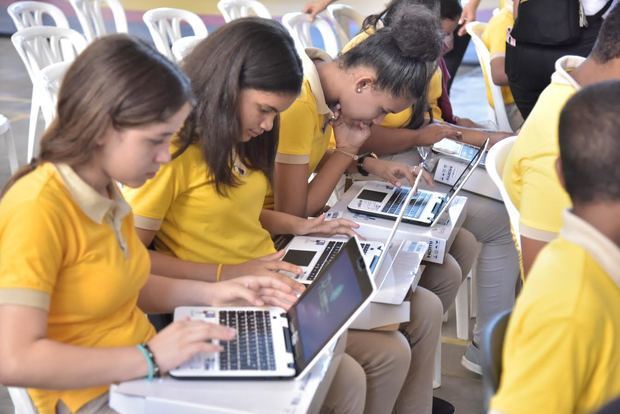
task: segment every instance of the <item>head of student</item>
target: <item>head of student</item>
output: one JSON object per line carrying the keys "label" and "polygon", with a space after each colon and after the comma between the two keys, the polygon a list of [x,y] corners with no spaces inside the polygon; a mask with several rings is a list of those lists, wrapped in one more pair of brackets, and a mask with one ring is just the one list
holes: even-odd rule
{"label": "head of student", "polygon": [[196,46],[183,62],[183,68],[191,80],[197,103],[179,135],[181,146],[177,154],[192,144],[200,145],[213,182],[220,194],[226,193],[226,187],[240,184],[232,169],[235,155],[250,169],[261,171],[271,178],[277,145],[279,114],[292,104],[300,92],[303,78],[302,64],[290,35],[278,22],[260,18],[241,18],[233,21],[221,27]]}
{"label": "head of student", "polygon": [[436,67],[436,63],[441,51],[441,34],[437,17],[428,8],[418,5],[409,5],[405,7],[396,7],[394,13],[386,14],[389,19],[384,22],[385,26],[376,30],[376,32],[338,58],[341,67],[348,74],[349,84],[344,87],[340,95],[341,112],[345,121],[372,123],[379,123],[386,114],[400,112],[418,101],[424,106],[427,85]]}
{"label": "head of student", "polygon": [[67,164],[75,169],[86,166],[99,177],[110,182],[114,180],[130,186],[140,186],[159,169],[160,164],[169,161],[168,144],[171,136],[182,124],[190,109],[192,98],[189,82],[181,70],[150,46],[142,41],[123,34],[117,34],[98,39],[88,46],[69,67],[63,79],[58,95],[56,116],[41,138],[39,156],[15,175],[6,187],[44,162]]}
{"label": "head of student", "polygon": [[454,48],[454,32],[457,28],[460,17],[463,10],[460,4],[459,0],[440,0],[440,12],[441,26],[443,37],[443,48],[442,53],[445,54]]}
{"label": "head of student", "polygon": [[566,190],[575,206],[597,203],[620,203],[620,141],[617,136],[620,129],[620,118],[617,111],[620,106],[620,80],[613,80],[590,85],[582,89],[569,100],[561,113],[559,129],[560,168]]}
{"label": "head of student", "polygon": [[590,54],[590,58],[600,64],[605,64],[614,61],[619,68],[617,69],[620,71],[620,43],[620,4],[616,4],[609,12],[600,29],[594,46]]}

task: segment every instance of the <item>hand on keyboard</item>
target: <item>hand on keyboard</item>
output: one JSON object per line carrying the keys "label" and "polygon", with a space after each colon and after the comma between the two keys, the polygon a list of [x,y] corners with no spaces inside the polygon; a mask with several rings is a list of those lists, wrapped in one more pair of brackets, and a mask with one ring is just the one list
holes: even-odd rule
{"label": "hand on keyboard", "polygon": [[213,305],[243,305],[262,306],[269,305],[276,306],[287,309],[296,302],[298,297],[306,289],[303,285],[281,274],[277,274],[274,276],[243,276],[211,285],[210,298],[205,298],[207,303]]}
{"label": "hand on keyboard", "polygon": [[280,251],[259,258],[235,265],[224,265],[222,268],[222,279],[226,280],[245,275],[270,276],[278,276],[280,271],[286,271],[295,274],[302,274],[302,269],[297,266],[280,260],[284,257],[285,251]]}
{"label": "hand on keyboard", "polygon": [[296,235],[306,235],[310,234],[330,236],[335,235],[344,235],[352,237],[359,236],[353,229],[358,228],[359,224],[347,219],[342,218],[338,219],[328,220],[327,219],[325,214],[322,214],[316,218],[303,219],[296,230]]}

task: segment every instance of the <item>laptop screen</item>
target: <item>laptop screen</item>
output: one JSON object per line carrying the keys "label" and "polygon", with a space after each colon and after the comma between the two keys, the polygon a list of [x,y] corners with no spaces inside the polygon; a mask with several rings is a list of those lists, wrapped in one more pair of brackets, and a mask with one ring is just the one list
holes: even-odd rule
{"label": "laptop screen", "polygon": [[445,196],[444,201],[449,201],[452,196],[461,188],[464,183],[469,177],[470,173],[473,169],[477,167],[480,162],[481,157],[485,154],[486,149],[488,148],[488,144],[489,140],[487,139],[484,144],[484,145],[479,148],[467,166],[463,171],[459,177]]}
{"label": "laptop screen", "polygon": [[347,321],[350,317],[364,302],[372,292],[372,286],[364,266],[363,259],[355,240],[351,238],[330,263],[324,267],[317,278],[307,289],[297,302],[289,311],[289,318],[295,350],[296,370],[300,373],[305,367],[322,349],[325,345]]}

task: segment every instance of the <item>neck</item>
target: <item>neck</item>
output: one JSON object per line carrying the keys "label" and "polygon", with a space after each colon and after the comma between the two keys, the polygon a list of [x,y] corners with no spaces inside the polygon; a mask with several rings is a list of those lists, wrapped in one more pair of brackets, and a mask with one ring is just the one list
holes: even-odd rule
{"label": "neck", "polygon": [[620,59],[611,59],[610,61],[603,63],[599,63],[590,56],[583,63],[573,70],[570,74],[580,86],[585,87],[589,85],[610,80],[618,80],[620,77]]}
{"label": "neck", "polygon": [[616,219],[620,216],[620,202],[592,202],[594,203],[575,204],[572,209],[573,214],[579,217],[597,229],[601,233],[620,247],[620,221]]}
{"label": "neck", "polygon": [[319,77],[325,98],[327,103],[330,108],[336,105],[340,100],[340,86],[342,83],[343,72],[339,66],[338,61],[333,60],[328,62],[314,61]]}
{"label": "neck", "polygon": [[111,180],[109,176],[92,162],[72,167],[77,175],[85,182],[101,195],[107,198],[111,197],[108,190]]}

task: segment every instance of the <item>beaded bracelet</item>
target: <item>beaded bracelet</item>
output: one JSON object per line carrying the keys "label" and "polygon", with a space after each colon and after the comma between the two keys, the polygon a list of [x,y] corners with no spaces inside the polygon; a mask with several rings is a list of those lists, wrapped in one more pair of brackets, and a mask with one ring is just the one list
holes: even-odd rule
{"label": "beaded bracelet", "polygon": [[152,381],[154,377],[155,378],[160,377],[160,369],[156,362],[153,354],[149,346],[146,343],[142,344],[136,345],[136,347],[142,354],[146,360],[148,369],[147,378],[148,381]]}

